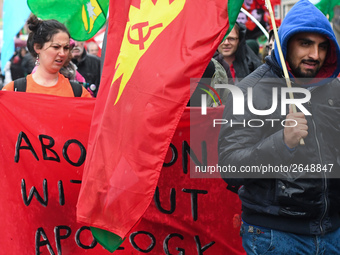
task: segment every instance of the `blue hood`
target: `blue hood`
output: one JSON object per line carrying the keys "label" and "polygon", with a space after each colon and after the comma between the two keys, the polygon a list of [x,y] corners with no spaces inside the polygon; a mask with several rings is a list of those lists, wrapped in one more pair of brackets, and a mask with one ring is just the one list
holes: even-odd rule
{"label": "blue hood", "polygon": [[[301,32],[318,33],[326,36],[330,41],[330,46],[324,63],[318,74],[317,78],[332,78],[337,77],[340,71],[340,50],[333,31],[329,22],[323,13],[316,8],[312,3],[307,0],[299,0],[287,14],[282,23],[278,31],[278,35],[280,40],[282,50],[285,60],[287,53],[287,45],[290,38],[294,35]],[[276,60],[282,69],[282,67],[277,47],[276,44],[274,51]],[[293,77],[291,73],[288,74]],[[314,85],[320,85],[319,83]],[[311,83],[310,86],[313,86]]]}

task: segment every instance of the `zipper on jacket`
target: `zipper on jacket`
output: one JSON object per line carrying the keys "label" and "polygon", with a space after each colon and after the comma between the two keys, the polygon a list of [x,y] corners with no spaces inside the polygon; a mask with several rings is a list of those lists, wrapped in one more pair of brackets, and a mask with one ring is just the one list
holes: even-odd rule
{"label": "zipper on jacket", "polygon": [[[321,217],[319,226],[322,234],[324,233],[324,230],[322,226],[322,222],[326,214],[328,207],[328,203],[326,194],[328,186],[327,183],[326,173],[324,172],[323,171],[324,193],[324,197],[325,209]],[[318,151],[319,156],[321,165],[323,165],[323,162],[321,154],[320,144],[316,134],[317,134],[316,124],[315,123],[312,117],[312,122],[314,127],[315,133],[315,137],[317,145]]]}
{"label": "zipper on jacket", "polygon": [[[328,209],[328,203],[326,194],[328,187],[326,175],[326,172],[323,172],[324,192],[324,197],[325,209],[321,217],[319,225],[321,233],[323,234],[324,232],[324,230],[322,226],[322,222],[324,219],[326,215],[326,213]],[[313,117],[311,118],[315,133],[314,134],[318,150],[318,153],[321,165],[323,165],[323,161],[322,158],[320,145],[319,140],[317,136],[317,128],[314,120]],[[310,99],[308,102],[308,103],[311,108],[312,108],[312,104]],[[315,88],[314,87],[311,91],[311,93],[315,91],[317,89]]]}

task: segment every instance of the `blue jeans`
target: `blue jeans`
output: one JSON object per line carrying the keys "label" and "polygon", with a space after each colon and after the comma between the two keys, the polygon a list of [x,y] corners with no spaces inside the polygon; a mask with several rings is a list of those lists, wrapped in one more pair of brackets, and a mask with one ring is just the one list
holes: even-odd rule
{"label": "blue jeans", "polygon": [[319,255],[335,255],[340,254],[340,228],[335,231],[322,235],[314,236],[316,235],[299,235],[275,230],[248,224],[244,222],[241,226],[240,233],[242,240],[243,247],[248,255],[260,255],[264,254],[269,255]]}

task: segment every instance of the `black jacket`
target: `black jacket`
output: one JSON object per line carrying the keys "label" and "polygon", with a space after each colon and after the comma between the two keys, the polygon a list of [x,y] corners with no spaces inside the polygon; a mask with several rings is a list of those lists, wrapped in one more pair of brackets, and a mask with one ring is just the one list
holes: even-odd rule
{"label": "black jacket", "polygon": [[[272,166],[278,169],[283,166],[290,168],[290,173],[285,173],[281,171],[273,175],[265,174],[258,174],[251,177],[250,172],[232,176],[228,173],[222,173],[222,177],[230,185],[243,185],[238,192],[243,208],[242,218],[247,223],[300,234],[318,234],[332,231],[340,226],[340,179],[340,145],[340,84],[338,79],[312,89],[310,102],[303,104],[312,115],[306,117],[308,124],[308,135],[305,139],[305,146],[298,146],[294,151],[290,151],[286,146],[283,140],[283,127],[281,122],[287,117],[281,115],[281,89],[286,87],[285,79],[277,79],[284,76],[273,55],[267,57],[267,62],[243,80],[240,86],[246,100],[248,86],[253,89],[254,109],[270,109],[272,105],[272,90],[275,86],[278,90],[278,108],[268,116],[260,116],[252,114],[246,106],[244,115],[233,115],[233,99],[229,96],[225,109],[223,119],[236,121],[241,124],[245,119],[245,127],[238,125],[231,126],[230,123],[221,126],[219,141],[219,165],[228,165],[235,166],[238,170],[246,166]],[[261,124],[260,119],[265,124],[261,127],[250,127]],[[248,120],[257,120],[249,125]],[[273,123],[267,119],[273,119],[278,120]],[[301,169],[310,169],[309,173]],[[272,176],[276,179],[268,179]]]}
{"label": "black jacket", "polygon": [[101,59],[96,56],[92,56],[94,55],[87,54],[86,50],[84,50],[81,58],[78,62],[76,59],[72,59],[72,62],[77,66],[77,70],[85,79],[87,84],[94,84],[96,85],[96,89],[94,92],[95,96],[97,95],[99,87],[101,75]]}

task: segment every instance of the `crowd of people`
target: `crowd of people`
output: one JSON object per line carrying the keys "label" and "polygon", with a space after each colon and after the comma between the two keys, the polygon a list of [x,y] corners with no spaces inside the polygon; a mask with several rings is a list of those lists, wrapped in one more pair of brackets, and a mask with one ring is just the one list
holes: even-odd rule
{"label": "crowd of people", "polygon": [[[331,167],[333,172],[340,171],[340,99],[340,83],[337,78],[340,71],[340,49],[329,21],[316,7],[307,0],[300,0],[288,13],[282,22],[278,31],[270,30],[268,40],[260,52],[254,31],[247,35],[246,18],[242,13],[232,30],[221,43],[206,69],[203,78],[212,78],[214,84],[223,83],[232,84],[243,92],[245,109],[243,115],[234,115],[236,97],[227,91],[221,91],[222,104],[226,105],[222,119],[233,120],[238,123],[248,123],[254,120],[264,123],[260,128],[249,125],[233,125],[231,121],[221,127],[218,146],[219,165],[252,166],[302,166],[303,170],[293,174],[289,172],[280,172],[273,178],[241,176],[234,178],[228,173],[222,173],[222,177],[226,182],[239,196],[242,202],[242,219],[241,234],[245,251],[250,254],[339,254],[340,246],[340,203],[339,176],[330,179]],[[4,91],[23,91],[71,97],[76,96],[87,97],[96,96],[99,88],[101,72],[101,61],[98,55],[98,46],[95,42],[88,43],[72,40],[66,26],[54,20],[39,20],[33,15],[27,21],[30,31],[26,47],[19,47],[7,65]],[[293,88],[302,90],[309,96],[307,100],[301,103],[301,95],[297,95],[300,108],[295,112],[291,106],[283,104],[287,82],[285,76],[286,65]],[[188,106],[201,106],[195,91]],[[282,51],[283,62],[273,36],[277,32]],[[267,115],[259,114],[260,111],[270,111]],[[263,20],[263,15],[257,10],[256,14]],[[207,106],[217,106],[212,100]],[[92,89],[84,84],[93,84]],[[265,121],[269,118],[278,122]],[[246,8],[250,1],[244,2]],[[301,144],[302,138],[306,144]]]}
{"label": "crowd of people", "polygon": [[[234,28],[224,40],[219,47],[214,56],[203,77],[208,78],[212,78],[215,73],[219,72],[219,82],[226,81],[230,84],[236,84],[253,71],[264,62],[264,58],[270,51],[266,50],[266,45],[260,45],[256,37],[262,36],[256,32],[256,36],[249,28],[249,19],[241,11]],[[102,63],[100,58],[101,50],[96,42],[92,40],[87,42],[75,41],[70,37],[70,51],[69,55],[70,61],[66,61],[64,66],[60,68],[60,72],[71,81],[75,81],[84,86],[92,96],[96,97],[98,92],[100,81]],[[25,41],[25,45],[16,46],[15,52],[3,71],[4,75],[0,84],[0,88],[19,78],[25,77],[33,73],[37,70],[37,62],[34,56],[35,54],[29,51]],[[243,7],[249,10],[253,4],[253,0],[244,1]],[[224,93],[224,90],[218,91],[223,94],[224,102],[228,93]],[[197,105],[197,101],[192,98],[191,103],[192,106]],[[256,17],[260,20],[263,20],[264,14],[260,17]],[[224,67],[225,73],[221,72],[221,67]],[[216,71],[211,72],[212,68]],[[263,55],[263,61],[260,60]],[[213,83],[217,82],[216,78]],[[269,28],[268,23],[266,28]]]}

